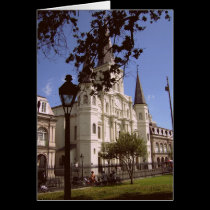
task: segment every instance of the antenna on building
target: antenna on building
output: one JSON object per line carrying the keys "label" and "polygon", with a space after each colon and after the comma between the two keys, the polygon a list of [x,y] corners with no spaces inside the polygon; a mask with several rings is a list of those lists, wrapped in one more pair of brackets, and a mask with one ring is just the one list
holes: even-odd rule
{"label": "antenna on building", "polygon": [[170,90],[169,86],[168,77],[166,77],[167,83],[167,85],[165,87],[165,91],[167,91],[169,96],[170,107],[171,113],[172,126],[173,128],[173,118],[172,107],[170,94]]}

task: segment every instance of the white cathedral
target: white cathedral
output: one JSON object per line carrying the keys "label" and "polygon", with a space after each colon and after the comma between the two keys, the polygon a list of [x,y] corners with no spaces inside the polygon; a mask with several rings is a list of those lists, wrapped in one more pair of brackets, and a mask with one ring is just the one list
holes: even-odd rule
{"label": "white cathedral", "polygon": [[[147,103],[146,103],[138,73],[137,72],[135,95],[134,104],[131,96],[124,95],[123,70],[120,70],[120,74],[111,75],[120,78],[118,81],[109,92],[104,92],[98,96],[91,96],[90,93],[92,89],[91,81],[87,80],[79,85],[81,90],[77,96],[77,99],[72,108],[70,119],[70,138],[71,150],[70,152],[72,165],[76,163],[81,167],[81,160],[80,155],[84,156],[83,162],[84,166],[91,167],[107,164],[107,161],[102,159],[100,156],[101,146],[102,142],[114,142],[119,137],[119,133],[123,131],[131,133],[135,132],[141,137],[145,139],[147,146],[147,151],[148,155],[146,160],[141,158],[136,158],[136,163],[148,162],[147,163],[168,161],[169,157],[168,154],[172,151],[173,139],[173,133],[171,130],[159,127],[157,125],[152,119],[152,117],[149,112]],[[63,166],[65,139],[65,119],[62,105],[51,108],[56,119],[55,134],[55,160],[54,167],[58,168]],[[99,61],[98,66],[93,70],[97,72],[109,70],[113,61],[113,55],[110,53],[106,53],[104,58]],[[113,160],[112,164],[118,164],[120,160]],[[89,174],[90,170],[86,172]],[[96,175],[98,172],[96,169]]]}

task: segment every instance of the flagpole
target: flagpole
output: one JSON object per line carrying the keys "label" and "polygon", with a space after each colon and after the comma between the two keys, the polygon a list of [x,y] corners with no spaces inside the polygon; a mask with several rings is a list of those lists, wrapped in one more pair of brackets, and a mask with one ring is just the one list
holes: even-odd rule
{"label": "flagpole", "polygon": [[169,96],[170,108],[171,112],[172,126],[173,128],[173,118],[172,107],[170,94],[170,90],[169,86],[168,77],[167,78],[167,86],[165,88],[166,91],[168,92]]}

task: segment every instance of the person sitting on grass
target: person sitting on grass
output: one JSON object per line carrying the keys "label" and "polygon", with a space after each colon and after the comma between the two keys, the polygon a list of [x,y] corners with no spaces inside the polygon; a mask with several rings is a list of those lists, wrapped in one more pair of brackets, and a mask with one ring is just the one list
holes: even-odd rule
{"label": "person sitting on grass", "polygon": [[96,182],[95,177],[95,175],[93,171],[91,171],[90,182],[91,183],[95,183]]}

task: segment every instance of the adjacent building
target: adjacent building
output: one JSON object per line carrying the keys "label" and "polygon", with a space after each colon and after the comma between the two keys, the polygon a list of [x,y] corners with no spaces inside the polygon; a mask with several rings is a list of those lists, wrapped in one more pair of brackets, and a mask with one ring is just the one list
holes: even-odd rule
{"label": "adjacent building", "polygon": [[47,178],[48,177],[53,177],[55,176],[54,171],[55,163],[56,145],[55,136],[56,122],[56,118],[46,98],[41,96],[37,96],[37,164],[38,170],[43,170]]}

